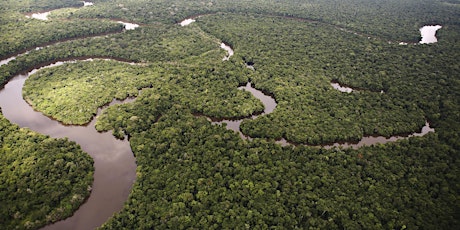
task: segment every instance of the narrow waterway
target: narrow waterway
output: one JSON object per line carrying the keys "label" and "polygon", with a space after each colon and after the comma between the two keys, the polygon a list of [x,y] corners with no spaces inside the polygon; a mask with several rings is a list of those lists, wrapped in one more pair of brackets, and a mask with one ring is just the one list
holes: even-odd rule
{"label": "narrow waterway", "polygon": [[[422,136],[430,132],[436,132],[433,128],[432,129],[427,121],[422,128],[420,132],[416,132],[409,135],[401,136],[393,136],[388,138],[381,136],[367,136],[362,138],[359,142],[353,143],[335,143],[328,145],[322,145],[316,147],[323,147],[327,149],[335,148],[336,147],[357,149],[364,146],[369,146],[377,144],[384,144],[389,142],[393,142],[411,137],[418,136]],[[270,96],[266,95],[262,92],[252,87],[251,83],[248,82],[246,86],[237,88],[240,90],[245,90],[251,93],[255,97],[259,99],[263,103],[264,107],[264,112],[261,114],[252,116],[246,119],[255,119],[259,116],[266,115],[272,113],[275,109],[277,105],[276,101]],[[245,135],[241,132],[240,127],[241,123],[244,119],[237,119],[233,120],[229,119],[225,119],[227,120],[215,121],[211,123],[218,125],[225,123],[227,129],[232,130],[238,133],[242,139],[251,139],[250,137]],[[275,141],[282,146],[295,145],[284,139]],[[353,91],[351,88],[344,87],[344,90],[340,85],[334,88],[343,92],[349,93]]]}
{"label": "narrow waterway", "polygon": [[186,19],[182,21],[179,23],[181,26],[185,26],[189,25],[197,20],[193,19],[194,18],[188,18],[190,19]]}
{"label": "narrow waterway", "polygon": [[338,83],[336,82],[331,82],[331,86],[335,89],[341,92],[349,93],[353,92],[353,89],[348,87],[342,86]]}
{"label": "narrow waterway", "polygon": [[[65,39],[53,42],[49,42],[43,45],[43,47],[37,47],[17,53],[16,55],[3,60],[0,60],[0,66],[5,65],[14,60],[18,57],[29,54],[31,51],[35,50],[39,50],[44,48],[48,48],[49,46],[67,41],[81,39],[91,37],[96,37],[103,36],[107,35],[107,33],[103,33],[103,35],[99,34],[73,38]],[[141,25],[137,24],[123,21],[118,21],[116,22],[124,25],[124,30],[133,30],[139,27]],[[112,32],[115,33],[119,33],[117,32]]]}
{"label": "narrow waterway", "polygon": [[[89,153],[94,160],[95,171],[91,194],[87,201],[75,212],[73,216],[67,219],[45,227],[43,229],[93,229],[98,227],[108,220],[113,214],[121,210],[130,192],[136,177],[136,166],[134,157],[127,140],[116,140],[111,133],[99,133],[94,129],[95,119],[85,126],[68,126],[47,117],[41,113],[33,110],[22,98],[22,86],[29,75],[19,75],[10,80],[0,91],[0,105],[3,114],[7,119],[21,127],[27,127],[37,132],[56,138],[66,138],[79,144],[85,152]],[[321,147],[330,148],[336,147],[357,148],[366,145],[391,142],[413,136],[421,136],[434,131],[427,122],[420,133],[416,133],[406,136],[397,136],[389,138],[381,137],[365,137],[358,143],[339,143]],[[260,116],[272,113],[277,105],[275,100],[271,97],[254,88],[249,84],[238,89],[249,91],[252,95],[261,100],[264,105],[264,111]],[[217,124],[227,123],[226,127],[239,133],[242,138],[251,139],[240,132],[240,125],[243,119],[239,120],[225,120],[212,123]],[[228,54],[222,61],[228,60],[234,53],[231,47],[221,42],[221,48],[226,50]],[[120,21],[127,30],[136,28],[140,25]],[[194,22],[194,19],[188,19],[179,24],[184,26]],[[0,64],[4,64],[15,58],[13,57],[6,60],[2,60]],[[284,140],[277,142],[284,145],[292,145]],[[256,119],[258,115],[253,115],[250,119]],[[46,12],[41,17],[46,19]],[[340,90],[340,85],[333,87]]]}
{"label": "narrow waterway", "polygon": [[95,4],[93,2],[89,2],[83,1],[84,6],[92,6]]}
{"label": "narrow waterway", "polygon": [[231,58],[230,57],[234,55],[234,52],[232,48],[228,45],[222,42],[220,46],[220,48],[221,48],[227,51],[228,54],[221,60],[225,61],[227,61]]}
{"label": "narrow waterway", "polygon": [[125,201],[126,201],[136,177],[136,163],[128,141],[115,139],[111,133],[101,133],[97,132],[94,126],[95,118],[87,126],[72,126],[64,125],[59,122],[45,116],[41,113],[33,110],[33,108],[23,100],[22,93],[22,88],[30,73],[26,75],[19,75],[10,80],[0,91],[0,105],[3,115],[11,122],[17,124],[21,127],[26,127],[40,133],[48,135],[54,138],[63,138],[67,137],[69,140],[74,141],[82,147],[83,151],[87,152],[94,160],[95,171],[91,194],[87,201],[75,212],[73,216],[67,219],[45,227],[42,229],[94,229],[98,227],[108,220],[113,214],[121,210]]}
{"label": "narrow waterway", "polygon": [[[244,90],[250,92],[251,94],[262,102],[264,106],[264,111],[261,115],[268,114],[273,112],[277,104],[275,100],[271,97],[262,93],[262,92],[252,87],[251,83],[249,81],[246,85],[238,88],[240,90]],[[213,124],[217,124],[221,125],[225,123],[227,129],[232,130],[239,133],[240,137],[244,139],[249,139],[249,137],[244,135],[240,130],[240,126],[243,119],[232,120],[230,119],[226,119],[222,120],[213,122]],[[254,119],[258,117],[259,115],[254,115],[250,117],[250,119]]]}

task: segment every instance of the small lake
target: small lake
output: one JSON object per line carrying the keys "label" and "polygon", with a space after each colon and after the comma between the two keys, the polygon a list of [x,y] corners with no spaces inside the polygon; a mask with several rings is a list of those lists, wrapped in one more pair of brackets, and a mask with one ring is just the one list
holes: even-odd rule
{"label": "small lake", "polygon": [[48,16],[50,13],[50,11],[46,12],[40,13],[33,13],[32,15],[28,16],[25,17],[32,18],[40,20],[48,20]]}
{"label": "small lake", "polygon": [[83,1],[84,6],[92,6],[95,4],[92,2],[87,2]]}
{"label": "small lake", "polygon": [[436,31],[442,28],[442,26],[438,25],[432,25],[428,26],[425,26],[421,28],[420,27],[420,31],[422,39],[421,38],[420,44],[425,44],[436,43],[437,41],[436,35]]}
{"label": "small lake", "polygon": [[189,18],[190,19],[186,19],[180,22],[179,24],[182,26],[186,26],[191,24],[192,23],[196,21],[195,19]]}

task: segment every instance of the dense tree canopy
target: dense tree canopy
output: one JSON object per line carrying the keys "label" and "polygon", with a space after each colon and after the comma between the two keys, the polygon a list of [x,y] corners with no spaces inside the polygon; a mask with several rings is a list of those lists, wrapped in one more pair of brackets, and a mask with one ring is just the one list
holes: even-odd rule
{"label": "dense tree canopy", "polygon": [[49,223],[54,222],[72,215],[90,193],[90,187],[93,177],[93,162],[90,156],[83,152],[78,145],[65,139],[53,139],[26,129],[22,129],[10,123],[4,117],[0,115],[0,204],[0,226],[4,229],[35,229]]}
{"label": "dense tree canopy", "polygon": [[[452,229],[460,225],[459,185],[460,117],[460,41],[459,1],[407,0],[321,0],[262,1],[222,0],[207,1],[98,0],[93,7],[59,9],[48,23],[26,18],[22,13],[82,5],[81,1],[2,1],[0,17],[3,36],[20,45],[12,46],[0,42],[0,56],[9,56],[20,50],[51,43],[48,47],[31,51],[0,67],[0,78],[2,85],[16,74],[61,60],[108,58],[113,60],[78,61],[39,71],[28,79],[24,88],[24,97],[36,109],[68,124],[86,124],[97,109],[115,99],[137,97],[129,102],[108,107],[98,118],[96,128],[101,131],[113,130],[115,136],[122,138],[127,134],[138,165],[135,185],[123,209],[103,225],[102,229],[144,229],[189,228],[212,229],[235,228],[389,229]],[[36,227],[69,215],[88,194],[87,185],[92,176],[91,160],[76,145],[65,140],[55,140],[15,126],[1,117],[0,167],[2,227],[6,229]],[[212,124],[208,118],[243,118],[263,111],[262,103],[248,92],[236,89],[249,81],[279,103],[273,113],[242,121],[241,131],[252,138],[247,140],[220,125]],[[352,149],[309,147],[301,144],[323,144],[341,141],[356,141],[367,135],[390,136],[416,132],[424,125],[427,120],[437,132],[388,144]],[[426,24],[442,24],[436,44],[420,45],[418,28]],[[106,19],[119,19],[143,24],[135,30],[120,32],[121,26]],[[236,52],[228,61],[221,61],[226,52],[218,47],[223,41]],[[344,93],[331,88],[332,81],[355,89],[350,93]],[[176,23],[197,15],[196,22],[184,27]],[[300,145],[281,146],[274,141],[281,138]],[[47,176],[54,178],[49,185],[39,181]],[[91,36],[105,32],[112,32],[103,36]],[[71,37],[80,39],[57,42]],[[400,40],[411,44],[399,45]]]}

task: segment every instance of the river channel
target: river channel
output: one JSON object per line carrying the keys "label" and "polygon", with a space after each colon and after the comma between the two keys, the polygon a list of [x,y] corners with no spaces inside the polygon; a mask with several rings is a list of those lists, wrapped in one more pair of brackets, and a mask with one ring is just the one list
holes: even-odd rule
{"label": "river channel", "polygon": [[[91,194],[87,201],[76,211],[72,217],[45,227],[42,229],[94,229],[100,226],[105,222],[115,213],[121,210],[130,192],[136,177],[136,166],[135,159],[128,140],[116,140],[110,132],[102,133],[97,132],[94,126],[95,119],[85,126],[76,126],[66,125],[45,116],[41,112],[34,111],[32,107],[23,100],[22,89],[25,81],[36,69],[25,75],[19,75],[10,80],[0,91],[0,105],[3,114],[9,121],[18,125],[55,138],[66,138],[79,144],[94,160],[95,171]],[[366,145],[394,141],[412,136],[420,136],[433,131],[427,122],[421,132],[412,134],[408,136],[387,138],[381,137],[365,137],[358,143],[335,144],[321,147],[332,148],[337,146],[356,148]],[[245,86],[238,89],[247,90],[264,104],[264,112],[260,116],[272,113],[277,105],[275,100],[271,97],[254,88],[249,83]],[[242,120],[225,120],[212,123],[217,124],[227,123],[227,128],[239,133],[242,138],[251,139],[240,132],[240,128]],[[231,47],[222,42],[221,47],[229,53],[223,60],[228,60],[233,54]],[[286,146],[291,144],[282,139],[279,143]],[[257,119],[256,115],[247,119]],[[123,103],[115,101],[111,104],[118,103]],[[97,113],[100,114],[101,108]]]}
{"label": "river channel", "polygon": [[[350,148],[357,149],[364,146],[369,146],[377,144],[384,144],[389,142],[393,142],[411,137],[418,136],[423,136],[428,133],[435,131],[427,121],[424,126],[421,128],[420,132],[416,132],[408,135],[394,136],[388,138],[381,136],[366,136],[362,138],[359,142],[349,143],[351,142],[337,143],[333,143],[329,145],[322,145],[316,147],[322,147],[328,149],[337,147],[344,148]],[[247,119],[255,119],[259,116],[266,115],[273,112],[277,105],[276,101],[270,96],[266,95],[262,92],[256,89],[248,82],[246,86],[240,87],[237,89],[241,90],[245,90],[251,93],[255,97],[259,99],[263,103],[264,107],[264,112],[258,115],[251,116],[250,118],[244,118]],[[251,137],[245,135],[241,132],[240,127],[241,123],[244,119],[232,120],[231,119],[216,121],[211,120],[213,124],[220,125],[226,122],[226,127],[228,130],[232,130],[239,133],[240,137],[244,139],[251,139]],[[346,87],[339,86],[337,82],[337,85],[331,84],[332,87],[342,92],[351,93],[353,89]],[[295,145],[284,139],[275,141],[282,146]]]}
{"label": "river channel", "polygon": [[33,108],[23,100],[22,93],[22,88],[25,81],[35,70],[26,75],[19,75],[10,80],[0,91],[0,105],[3,115],[11,122],[17,124],[21,127],[27,127],[37,132],[56,138],[66,138],[79,144],[94,160],[95,171],[91,194],[86,202],[76,211],[72,217],[45,227],[42,229],[94,229],[98,227],[108,220],[113,214],[121,210],[125,201],[126,201],[136,177],[136,167],[135,160],[128,141],[126,140],[117,140],[110,132],[104,133],[97,132],[94,126],[95,118],[86,126],[72,126],[64,125],[59,122],[45,116],[41,113],[33,110]]}

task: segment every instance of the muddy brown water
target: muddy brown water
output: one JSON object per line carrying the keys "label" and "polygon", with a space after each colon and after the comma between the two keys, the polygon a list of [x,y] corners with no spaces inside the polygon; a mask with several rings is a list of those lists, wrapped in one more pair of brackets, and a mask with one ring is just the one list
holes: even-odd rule
{"label": "muddy brown water", "polygon": [[[19,75],[10,80],[0,91],[0,105],[3,114],[9,121],[18,125],[55,138],[66,138],[79,144],[94,160],[95,171],[91,194],[87,201],[69,218],[44,227],[43,229],[94,229],[102,225],[113,215],[122,209],[124,203],[127,199],[136,177],[136,163],[128,141],[115,139],[110,132],[100,133],[94,128],[95,120],[84,126],[65,125],[47,117],[40,112],[35,111],[22,99],[22,88],[26,80],[35,70],[25,75]],[[427,122],[420,132],[405,136],[396,136],[388,138],[382,137],[364,137],[359,143],[338,143],[319,147],[331,148],[335,147],[356,148],[368,145],[391,142],[414,136],[421,136],[434,131]],[[254,88],[249,84],[238,89],[248,91],[255,97],[262,101],[265,109],[262,114],[253,116],[249,119],[255,119],[259,116],[268,114],[273,112],[277,105],[276,101],[271,97]],[[224,120],[212,123],[217,124],[227,123],[227,129],[237,132],[244,139],[251,139],[240,132],[240,125],[243,119],[238,120]],[[222,60],[227,60],[233,53],[230,47],[222,43],[220,47],[228,51],[228,56]],[[284,139],[276,142],[283,145],[292,145]],[[15,57],[0,62],[2,64],[6,64]],[[126,102],[114,101],[110,104],[122,103]]]}
{"label": "muddy brown water", "polygon": [[[26,79],[30,74],[25,75],[19,75],[10,80],[0,91],[0,105],[3,114],[9,121],[22,127],[26,127],[43,134],[56,138],[66,138],[79,144],[94,160],[95,171],[91,194],[85,203],[70,217],[66,219],[44,227],[43,229],[94,229],[100,226],[105,222],[115,213],[121,210],[125,201],[126,201],[136,177],[136,163],[128,141],[115,139],[110,132],[102,133],[97,132],[94,126],[95,119],[85,126],[64,125],[61,123],[45,116],[41,113],[33,110],[31,106],[23,100],[22,93],[22,88]],[[114,101],[112,104],[121,102]]]}

